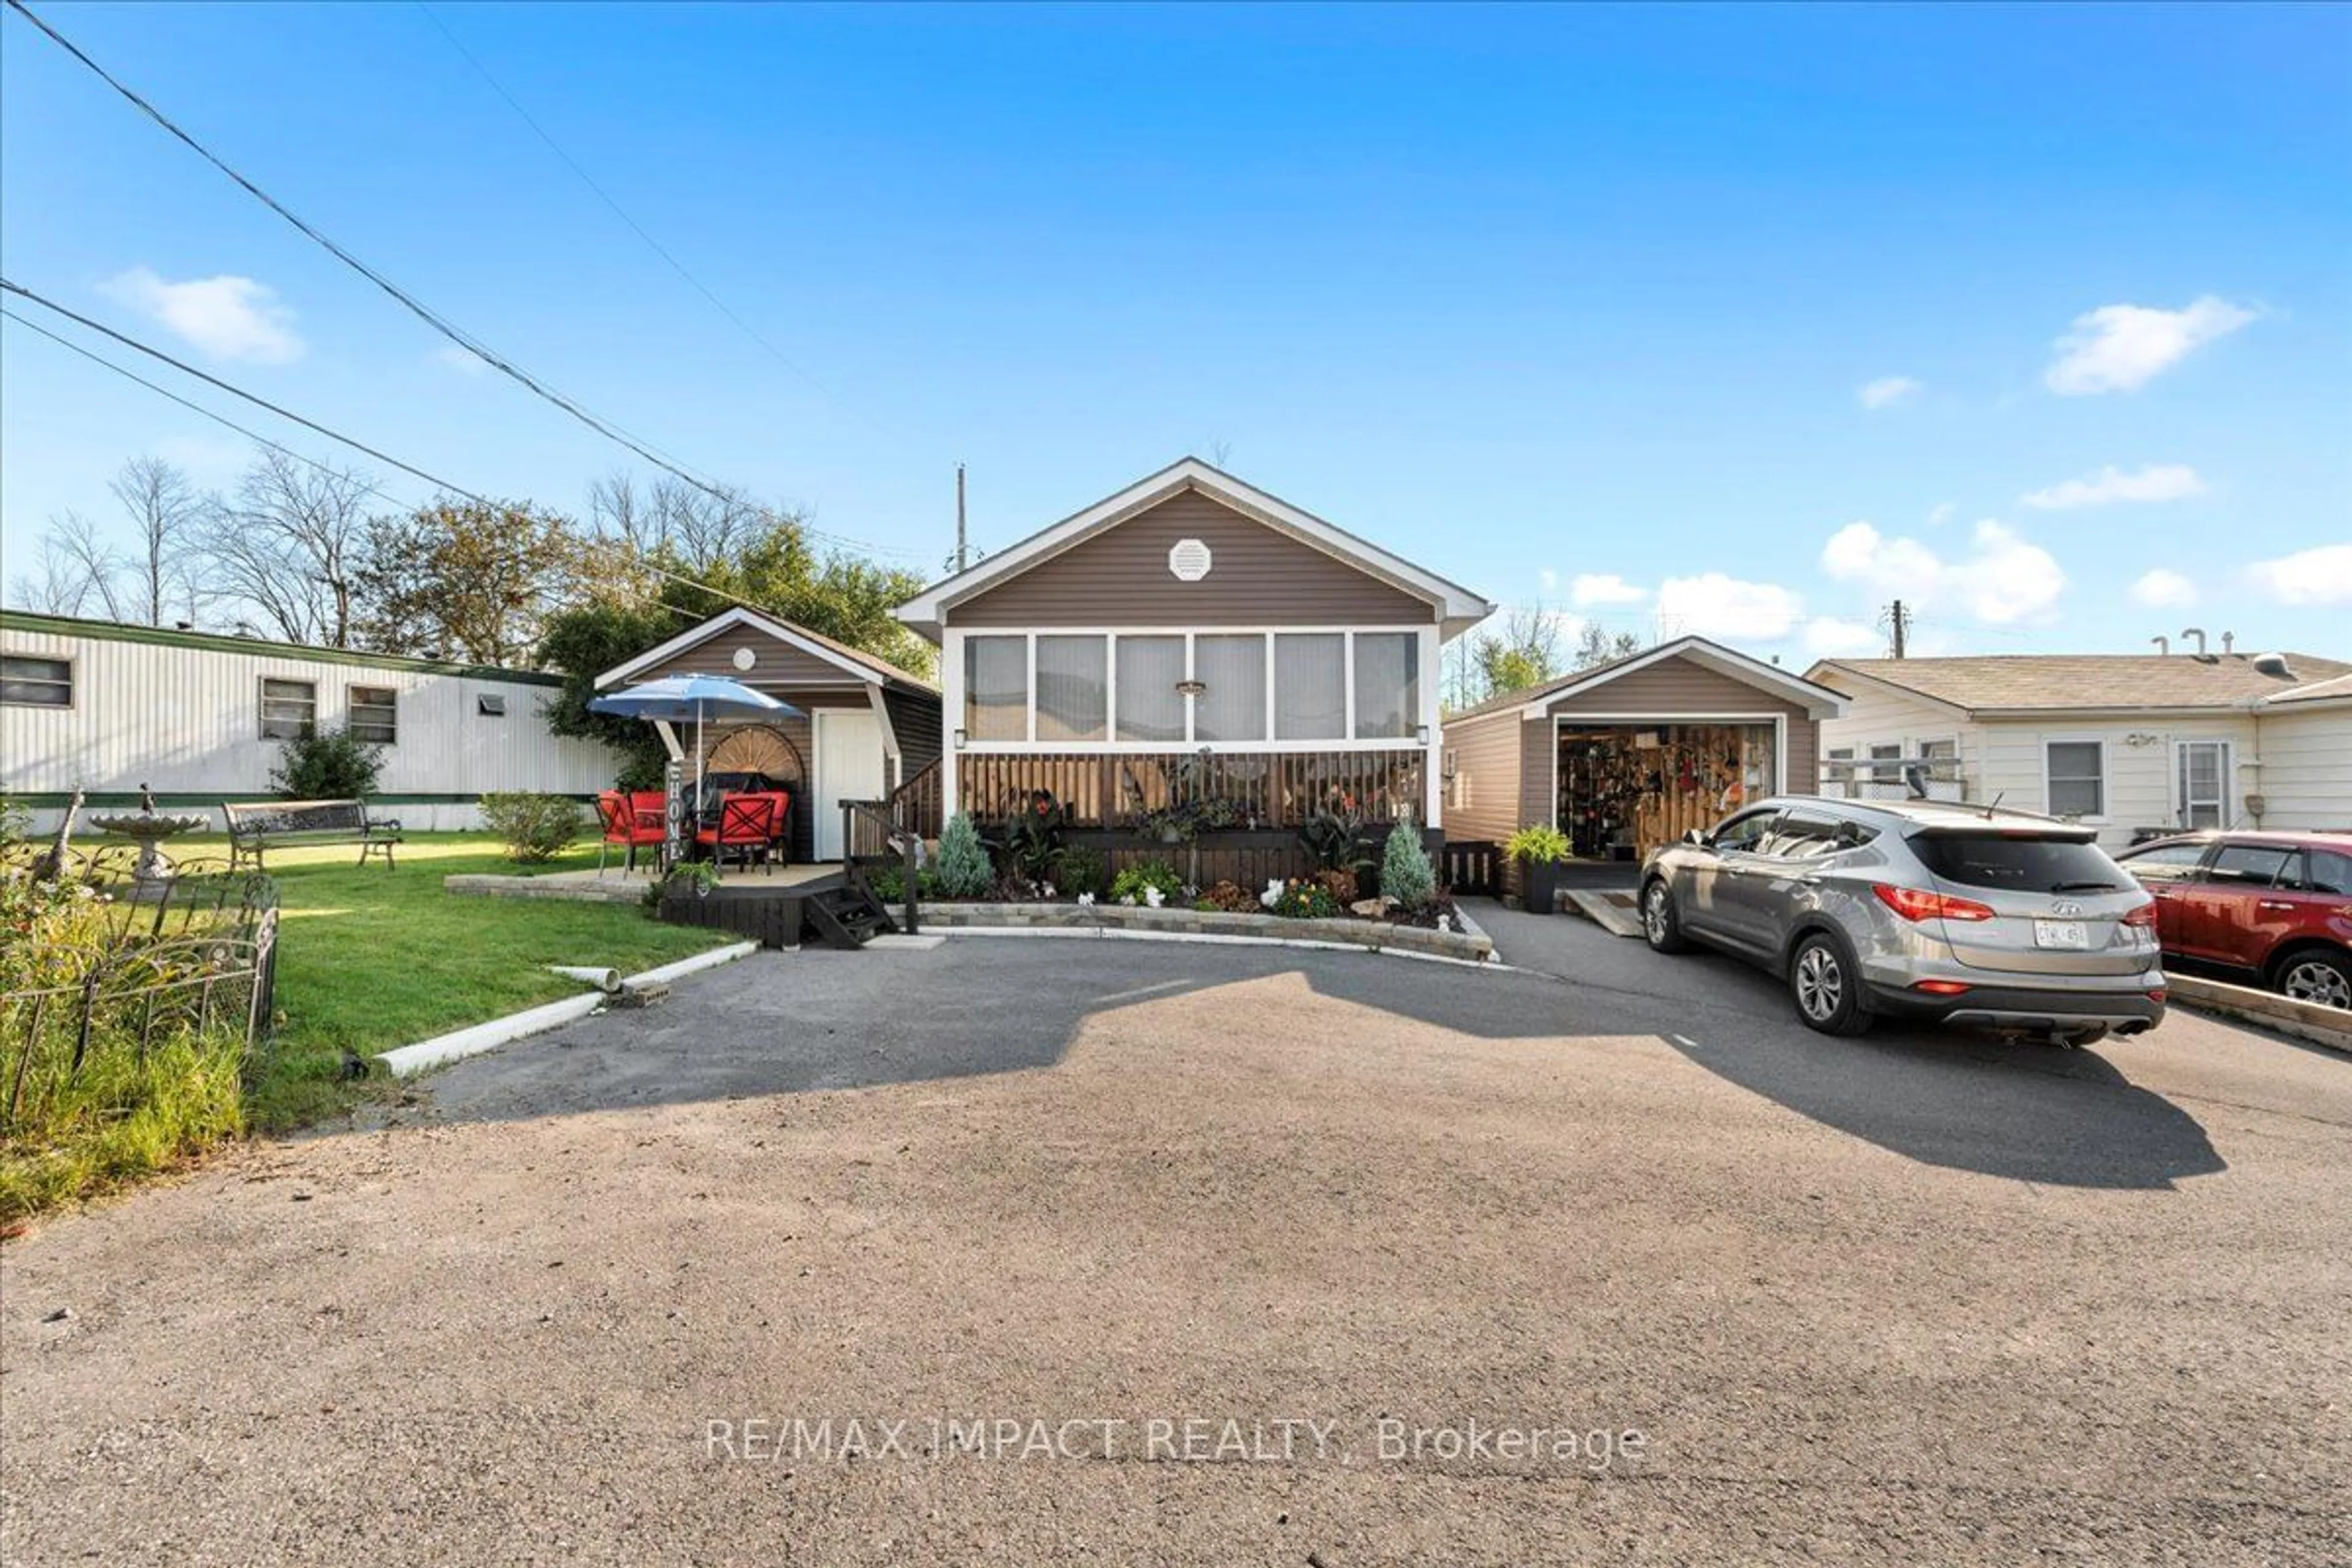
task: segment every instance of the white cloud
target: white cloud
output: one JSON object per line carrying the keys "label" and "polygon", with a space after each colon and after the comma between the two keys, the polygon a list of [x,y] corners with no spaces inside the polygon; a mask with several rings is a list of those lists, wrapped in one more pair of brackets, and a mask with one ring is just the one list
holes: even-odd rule
{"label": "white cloud", "polygon": [[1927,524],[1931,527],[1937,527],[1948,521],[1957,515],[1958,510],[1956,503],[1946,501],[1933,507],[1927,516]]}
{"label": "white cloud", "polygon": [[101,293],[165,326],[189,342],[216,358],[266,364],[285,364],[299,358],[307,347],[294,328],[294,312],[278,302],[274,289],[252,279],[230,275],[177,282],[167,281],[149,268],[138,266],[100,285]]}
{"label": "white cloud", "polygon": [[2207,486],[2192,468],[2184,464],[2146,465],[2137,473],[2127,474],[2110,465],[2092,476],[2069,480],[2021,497],[2021,504],[2043,510],[2068,510],[2125,502],[2163,502],[2205,494]]}
{"label": "white cloud", "polygon": [[2128,591],[2131,598],[2142,605],[2156,608],[2187,607],[2195,605],[2198,595],[2194,583],[2181,573],[2159,568],[2148,572],[2133,583]]}
{"label": "white cloud", "polygon": [[1657,616],[1662,637],[1695,634],[1723,639],[1777,640],[1786,636],[1802,616],[1801,599],[1790,590],[1775,584],[1742,581],[1714,571],[1696,576],[1666,579],[1657,592]]}
{"label": "white cloud", "polygon": [[1816,658],[1826,658],[1875,654],[1884,651],[1884,637],[1875,627],[1856,622],[1824,616],[1807,621],[1804,629],[1804,642],[1809,652]]}
{"label": "white cloud", "polygon": [[1573,603],[1580,607],[1601,605],[1639,603],[1647,597],[1647,591],[1627,582],[1616,574],[1578,574],[1572,581],[1570,592]]}
{"label": "white cloud", "polygon": [[2039,619],[2053,606],[2065,586],[2066,577],[2053,556],[1995,519],[1977,523],[1967,557],[1948,562],[1916,539],[1885,537],[1866,521],[1848,524],[1830,538],[1820,559],[1822,568],[1832,578],[1864,584],[1874,594],[1900,596],[1921,607],[1952,606],[1988,625]]}
{"label": "white cloud", "polygon": [[2058,356],[2045,372],[2044,382],[2050,390],[2064,396],[2137,389],[2202,344],[2225,335],[2253,321],[2257,313],[2208,295],[2176,311],[2126,304],[2104,306],[2076,318],[2069,333],[2055,342]]}
{"label": "white cloud", "polygon": [[436,350],[431,357],[437,363],[468,376],[481,376],[490,368],[487,363],[469,350],[455,343],[445,345]]}
{"label": "white cloud", "polygon": [[1538,582],[1541,591],[1548,595],[1557,592],[1559,579],[1558,572],[1550,568],[1543,568],[1538,571]]}
{"label": "white cloud", "polygon": [[2352,604],[2352,542],[2316,547],[2275,559],[2256,563],[2247,568],[2247,575],[2265,593],[2281,603],[2292,605]]}
{"label": "white cloud", "polygon": [[1862,385],[1857,391],[1857,398],[1864,408],[1874,410],[1881,409],[1906,400],[1923,390],[1923,384],[1909,376],[1893,375],[1874,380]]}

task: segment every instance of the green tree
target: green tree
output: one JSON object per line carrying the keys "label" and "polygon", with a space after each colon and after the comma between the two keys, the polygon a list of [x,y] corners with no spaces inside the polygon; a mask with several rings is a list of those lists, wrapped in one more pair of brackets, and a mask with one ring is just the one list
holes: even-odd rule
{"label": "green tree", "polygon": [[551,731],[557,735],[597,740],[614,749],[621,755],[615,781],[624,789],[651,789],[662,784],[667,755],[656,731],[646,721],[590,711],[586,704],[596,693],[594,677],[672,637],[684,622],[658,601],[636,605],[599,601],[561,611],[548,619],[538,651],[541,663],[562,672],[563,685],[543,711]]}
{"label": "green tree", "polygon": [[510,667],[527,664],[537,658],[550,609],[566,600],[583,566],[581,541],[568,521],[520,502],[483,503],[444,497],[409,514],[371,519],[363,563],[355,576],[354,608],[358,634],[367,647],[384,652]]}
{"label": "green tree", "polygon": [[1573,668],[1582,671],[1640,652],[1641,644],[1637,636],[1632,632],[1608,633],[1597,623],[1588,622],[1582,629],[1574,657]]}

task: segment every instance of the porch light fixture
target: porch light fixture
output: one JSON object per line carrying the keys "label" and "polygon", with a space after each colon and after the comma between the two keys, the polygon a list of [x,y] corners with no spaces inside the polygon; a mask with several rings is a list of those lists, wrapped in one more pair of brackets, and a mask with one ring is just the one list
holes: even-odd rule
{"label": "porch light fixture", "polygon": [[1174,689],[1180,694],[1192,697],[1197,697],[1204,694],[1207,689],[1205,682],[1192,678],[1177,682]]}
{"label": "porch light fixture", "polygon": [[953,749],[960,752],[965,749],[968,737],[966,730],[959,728],[953,731],[952,739]]}
{"label": "porch light fixture", "polygon": [[1424,723],[1417,726],[1417,744],[1425,748],[1430,744],[1430,727]]}

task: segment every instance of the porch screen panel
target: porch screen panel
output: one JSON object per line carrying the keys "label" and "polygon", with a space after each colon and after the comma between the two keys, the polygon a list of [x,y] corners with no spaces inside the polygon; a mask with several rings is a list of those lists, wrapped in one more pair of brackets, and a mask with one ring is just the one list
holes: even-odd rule
{"label": "porch screen panel", "polygon": [[1107,639],[1099,636],[1039,636],[1036,645],[1037,741],[1100,742],[1108,738],[1108,680]]}
{"label": "porch screen panel", "polygon": [[1360,739],[1410,737],[1417,731],[1419,711],[1418,690],[1419,666],[1417,636],[1411,633],[1358,633],[1355,639],[1355,736]]}
{"label": "porch screen panel", "polygon": [[1285,741],[1346,740],[1345,638],[1339,634],[1278,634],[1276,637],[1276,739]]}
{"label": "porch screen panel", "polygon": [[1181,637],[1119,637],[1117,645],[1117,739],[1122,742],[1181,742],[1186,739],[1184,698],[1177,687],[1186,679],[1184,639]]}
{"label": "porch screen panel", "polygon": [[1206,689],[1195,700],[1194,739],[1201,742],[1261,742],[1266,739],[1265,681],[1265,638],[1258,635],[1201,635],[1194,639],[1194,676]]}
{"label": "porch screen panel", "polygon": [[965,642],[965,675],[964,729],[973,741],[1026,741],[1028,658],[1027,639],[1020,637],[974,637]]}

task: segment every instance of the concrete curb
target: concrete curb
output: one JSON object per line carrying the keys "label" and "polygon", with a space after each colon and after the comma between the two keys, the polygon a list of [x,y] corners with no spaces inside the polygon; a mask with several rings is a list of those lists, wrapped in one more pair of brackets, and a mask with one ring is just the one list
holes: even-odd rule
{"label": "concrete curb", "polygon": [[2199,1010],[2251,1022],[2342,1052],[2352,1053],[2352,1014],[2292,999],[2276,994],[2194,976],[2168,973],[2165,980],[2172,1002]]}
{"label": "concrete curb", "polygon": [[[394,1078],[406,1078],[586,1017],[607,1005],[609,996],[601,990],[570,997],[383,1052],[377,1058]],[[620,990],[639,990],[733,961],[758,951],[758,943],[740,942],[698,954],[620,980]]]}

